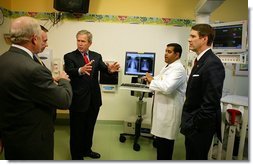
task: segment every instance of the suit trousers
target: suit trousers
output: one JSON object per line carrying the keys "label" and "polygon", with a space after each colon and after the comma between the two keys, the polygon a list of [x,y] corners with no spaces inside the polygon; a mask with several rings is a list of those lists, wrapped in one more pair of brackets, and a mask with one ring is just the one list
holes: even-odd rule
{"label": "suit trousers", "polygon": [[85,112],[79,112],[71,111],[70,109],[70,149],[72,160],[82,160],[84,155],[87,153],[91,152],[91,151],[94,129],[98,114],[99,110],[99,108],[94,108],[90,106],[89,110]]}
{"label": "suit trousers", "polygon": [[185,140],[186,156],[186,160],[207,160],[208,158],[208,154],[212,141],[215,131],[216,130],[210,130],[201,132],[194,130],[192,134],[188,136],[185,136]]}
{"label": "suit trousers", "polygon": [[174,140],[170,140],[165,138],[156,137],[155,140],[156,140],[157,156],[157,160],[172,160],[172,158],[174,147]]}

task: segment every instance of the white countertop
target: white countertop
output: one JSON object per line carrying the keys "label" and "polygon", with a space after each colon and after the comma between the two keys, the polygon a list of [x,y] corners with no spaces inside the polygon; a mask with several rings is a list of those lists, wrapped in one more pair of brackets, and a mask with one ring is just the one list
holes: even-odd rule
{"label": "white countertop", "polygon": [[233,104],[238,105],[248,106],[248,97],[244,96],[234,95],[228,95],[226,96],[222,98],[221,97],[221,102]]}

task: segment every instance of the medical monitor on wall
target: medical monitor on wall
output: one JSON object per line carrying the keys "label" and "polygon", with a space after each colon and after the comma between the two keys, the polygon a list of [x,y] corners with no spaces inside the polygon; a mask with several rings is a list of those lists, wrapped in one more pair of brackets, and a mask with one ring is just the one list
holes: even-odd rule
{"label": "medical monitor on wall", "polygon": [[215,30],[215,36],[213,44],[213,51],[216,52],[241,52],[246,51],[247,47],[247,21],[237,21],[235,22],[220,23],[214,24],[212,25]]}
{"label": "medical monitor on wall", "polygon": [[125,59],[125,67],[124,74],[127,75],[131,75],[140,77],[143,76],[148,72],[153,76],[154,75],[155,61],[155,53],[147,52],[143,53],[135,52],[126,52]]}

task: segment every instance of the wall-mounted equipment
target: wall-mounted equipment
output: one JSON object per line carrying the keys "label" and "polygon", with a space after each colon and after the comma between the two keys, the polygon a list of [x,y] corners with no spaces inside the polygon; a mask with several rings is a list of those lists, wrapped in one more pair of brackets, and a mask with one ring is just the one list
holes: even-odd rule
{"label": "wall-mounted equipment", "polygon": [[89,9],[89,4],[90,0],[54,0],[54,6],[52,7],[58,11],[64,12],[77,13],[88,13]]}
{"label": "wall-mounted equipment", "polygon": [[221,59],[223,63],[246,63],[247,56],[248,54],[248,49],[247,26],[247,22],[248,21],[245,20],[241,21],[237,21],[233,22],[221,23],[212,24],[212,26],[215,30],[215,36],[212,49],[215,53]]}
{"label": "wall-mounted equipment", "polygon": [[[100,70],[99,79],[99,83],[101,84],[101,88],[103,92],[114,92],[112,93],[116,92],[118,83],[118,74],[120,73],[116,72],[112,73],[105,72],[101,72]],[[110,63],[109,61],[108,63]]]}
{"label": "wall-mounted equipment", "polygon": [[104,72],[100,72],[100,75],[99,80],[100,84],[110,84],[117,85],[118,83],[118,72],[112,73]]}

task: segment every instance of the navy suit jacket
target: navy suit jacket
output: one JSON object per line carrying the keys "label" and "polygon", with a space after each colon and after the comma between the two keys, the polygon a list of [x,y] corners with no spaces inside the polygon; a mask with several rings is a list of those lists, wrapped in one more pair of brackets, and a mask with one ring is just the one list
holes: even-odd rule
{"label": "navy suit jacket", "polygon": [[222,96],[223,83],[225,78],[225,70],[223,65],[219,58],[213,53],[211,49],[204,53],[204,54],[200,59],[195,68],[194,66],[188,80],[186,94],[186,99],[183,108],[181,124],[181,133],[188,136],[196,130],[199,131],[212,131],[216,132],[218,138],[221,140],[221,113],[220,100]]}
{"label": "navy suit jacket", "polygon": [[51,72],[45,67],[35,62],[27,52],[15,47],[11,47],[7,52],[0,56],[0,68],[1,72],[0,87],[0,131],[4,145],[5,151],[5,159],[12,159],[29,160],[38,159],[42,160],[47,159],[53,159],[54,129],[54,123],[53,121],[54,113],[53,109],[59,108],[60,109],[68,109],[71,103],[72,95],[72,90],[69,81],[62,79],[59,80],[58,85],[53,81]]}
{"label": "navy suit jacket", "polygon": [[69,109],[73,111],[83,112],[88,111],[90,105],[95,106],[93,107],[97,109],[102,105],[102,101],[100,88],[98,78],[99,71],[108,72],[108,68],[106,64],[103,62],[102,57],[101,55],[93,51],[88,51],[90,61],[94,60],[93,64],[92,65],[92,71],[90,76],[86,74],[80,75],[78,71],[79,68],[85,65],[85,62],[83,57],[79,50],[78,49],[76,50],[71,52],[64,55],[64,60],[65,64],[64,66],[65,70],[70,77],[73,91],[73,96],[72,103]]}

